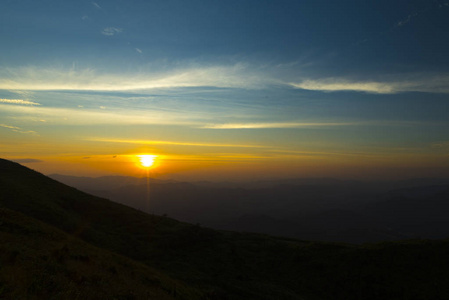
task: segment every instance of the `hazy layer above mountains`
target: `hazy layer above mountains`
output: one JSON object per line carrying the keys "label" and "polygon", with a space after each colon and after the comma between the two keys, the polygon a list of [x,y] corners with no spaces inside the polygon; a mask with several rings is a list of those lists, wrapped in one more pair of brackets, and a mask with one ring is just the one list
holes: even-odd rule
{"label": "hazy layer above mountains", "polygon": [[421,237],[426,238],[443,238],[449,236],[449,222],[446,217],[449,212],[449,179],[418,179],[399,181],[377,181],[373,182],[349,181],[326,178],[318,179],[296,179],[249,182],[196,182],[190,183],[152,179],[129,177],[102,177],[96,178],[56,175],[50,177],[84,191],[145,211],[161,215],[165,214],[176,219],[192,223],[199,223],[213,228],[264,233],[312,240],[337,241],[356,243]]}

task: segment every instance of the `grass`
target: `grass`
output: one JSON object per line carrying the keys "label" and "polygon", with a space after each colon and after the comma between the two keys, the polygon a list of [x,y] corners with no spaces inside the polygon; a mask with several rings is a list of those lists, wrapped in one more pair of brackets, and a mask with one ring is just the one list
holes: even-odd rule
{"label": "grass", "polygon": [[10,210],[0,207],[1,224],[0,229],[0,240],[4,241],[0,246],[0,298],[5,299],[203,299],[202,293],[146,265],[106,250],[95,247],[77,238],[67,234],[53,227]]}

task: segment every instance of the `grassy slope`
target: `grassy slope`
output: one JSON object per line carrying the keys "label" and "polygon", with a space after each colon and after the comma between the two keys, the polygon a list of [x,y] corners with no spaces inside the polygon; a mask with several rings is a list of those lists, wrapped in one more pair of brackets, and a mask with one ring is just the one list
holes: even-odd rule
{"label": "grassy slope", "polygon": [[244,234],[212,230],[162,217],[150,216],[130,208],[88,195],[58,183],[42,175],[8,161],[0,160],[0,205],[23,213],[59,228],[95,245],[141,262],[203,291],[204,298],[217,299],[449,299],[449,241],[413,241],[357,246],[322,243],[312,243],[253,234]]}
{"label": "grassy slope", "polygon": [[159,299],[163,300],[178,299],[200,299],[201,293],[147,266],[106,250],[95,247],[75,237],[69,235],[53,227],[19,213],[4,208],[0,208],[0,276],[0,299]]}

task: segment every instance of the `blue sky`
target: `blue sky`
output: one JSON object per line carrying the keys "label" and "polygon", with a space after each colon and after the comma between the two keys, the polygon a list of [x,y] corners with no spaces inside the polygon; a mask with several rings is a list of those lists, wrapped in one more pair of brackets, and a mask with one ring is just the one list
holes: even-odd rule
{"label": "blue sky", "polygon": [[[106,169],[98,162],[107,157],[132,155],[144,151],[165,157],[166,167],[161,162],[160,173],[196,173],[209,177],[210,173],[245,174],[249,178],[263,168],[280,176],[382,176],[382,172],[391,172],[399,176],[449,176],[449,117],[449,35],[449,0],[383,1],[44,1],[6,1],[0,3],[0,134],[3,146],[0,152],[6,158],[39,160],[32,166],[45,172],[68,172],[87,160],[97,162],[75,170],[77,174],[93,174],[114,173],[113,164]],[[218,163],[202,167],[205,160]]]}

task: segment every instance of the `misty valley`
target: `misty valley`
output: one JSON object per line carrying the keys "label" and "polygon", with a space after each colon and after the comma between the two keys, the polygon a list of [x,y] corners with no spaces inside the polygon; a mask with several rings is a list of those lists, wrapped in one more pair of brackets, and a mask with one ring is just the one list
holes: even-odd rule
{"label": "misty valley", "polygon": [[54,174],[49,177],[87,192],[150,213],[169,216],[182,221],[218,229],[253,232],[310,240],[358,243],[419,238],[444,238],[449,236],[449,179],[419,179],[396,181],[355,181],[331,179],[294,179],[246,182],[185,182],[151,179],[148,186],[146,178],[124,177],[116,176],[92,178],[58,175]]}

